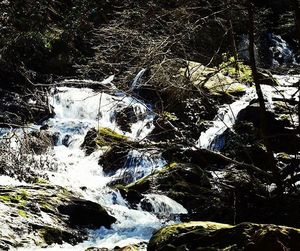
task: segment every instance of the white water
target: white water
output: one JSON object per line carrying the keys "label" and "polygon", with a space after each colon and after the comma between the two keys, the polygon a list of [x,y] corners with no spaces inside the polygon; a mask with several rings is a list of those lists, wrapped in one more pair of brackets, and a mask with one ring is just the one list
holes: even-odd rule
{"label": "white water", "polygon": [[[101,168],[98,164],[98,160],[103,151],[99,149],[87,157],[80,147],[88,130],[94,127],[106,127],[127,136],[132,140],[142,140],[152,131],[154,114],[145,104],[136,99],[119,92],[108,94],[103,92],[98,93],[88,88],[58,87],[50,98],[50,103],[54,108],[56,116],[46,122],[51,133],[59,133],[59,139],[57,145],[48,153],[52,162],[56,163],[56,168],[47,171],[51,184],[59,185],[78,193],[84,198],[97,202],[106,208],[108,212],[116,218],[117,222],[109,229],[102,228],[96,231],[91,231],[89,240],[74,247],[67,244],[61,246],[55,245],[42,250],[83,250],[91,246],[111,249],[117,246],[122,246],[148,241],[154,231],[166,224],[175,223],[170,214],[183,214],[188,212],[180,204],[165,196],[152,194],[147,197],[155,210],[151,212],[142,211],[141,207],[137,210],[131,209],[127,202],[122,197],[119,192],[108,187],[107,183],[125,174],[129,174],[133,181],[146,175],[157,169],[162,168],[166,163],[156,151],[140,151],[134,150],[130,152],[125,168],[119,170],[113,177],[105,176]],[[118,128],[115,119],[116,111],[131,105],[139,120],[131,126],[131,132],[124,132]],[[0,177],[0,184],[9,185],[19,184],[12,180],[6,180]],[[39,250],[41,249],[29,247],[17,250]],[[68,136],[68,144],[63,144],[63,139]],[[165,213],[162,217],[162,209]]]}
{"label": "white water", "polygon": [[288,44],[281,36],[273,34],[269,34],[270,38],[272,44],[269,49],[272,55],[272,65],[273,67],[277,67],[281,65],[288,65],[295,64],[297,63],[295,57],[295,56],[292,50]]}
{"label": "white water", "polygon": [[133,91],[139,87],[140,83],[140,81],[146,71],[147,70],[143,68],[143,69],[139,71],[139,72],[135,77],[132,83],[130,90]]}
{"label": "white water", "polygon": [[[244,95],[239,99],[231,104],[226,104],[220,107],[211,127],[206,131],[201,133],[200,137],[196,145],[201,148],[210,148],[212,143],[216,137],[220,135],[228,128],[232,128],[235,122],[237,116],[240,111],[248,106],[251,101],[257,98],[256,91],[254,87],[249,87]],[[266,104],[267,109],[271,110],[274,108],[273,104],[273,100],[278,99],[287,100],[293,98],[293,95],[297,92],[297,88],[292,86],[294,84],[300,81],[300,76],[298,75],[291,76],[287,75],[274,75],[280,86],[261,85],[262,90],[265,100],[267,101]],[[294,96],[295,101],[299,101],[299,95]],[[296,122],[297,121],[296,117],[291,119]]]}
{"label": "white water", "polygon": [[[126,201],[122,197],[119,192],[108,187],[107,183],[127,173],[135,180],[150,173],[155,170],[165,165],[158,152],[133,150],[129,154],[125,169],[121,169],[112,177],[105,176],[97,161],[102,153],[100,149],[87,157],[80,147],[88,130],[93,127],[107,127],[127,136],[133,140],[141,140],[147,136],[153,128],[152,122],[154,115],[150,109],[143,103],[136,99],[117,92],[113,94],[97,93],[87,88],[77,88],[59,87],[50,99],[56,113],[55,117],[46,122],[50,127],[50,131],[60,133],[59,142],[49,153],[53,162],[57,164],[55,169],[48,171],[50,182],[62,186],[79,193],[85,198],[99,203],[105,207],[117,220],[110,230],[103,228],[95,231],[91,231],[89,240],[74,247],[69,245],[55,246],[43,250],[83,250],[88,247],[92,246],[104,248],[113,248],[117,246],[123,246],[149,240],[153,231],[160,228],[164,225],[173,223],[176,218],[171,215],[188,213],[182,205],[163,195],[149,194],[145,196],[144,202],[150,203],[152,208],[151,212],[143,211],[141,204],[138,210],[131,209]],[[255,89],[251,86],[243,97],[229,105],[225,105],[220,108],[212,126],[206,132],[202,133],[199,139],[199,146],[208,148],[215,137],[233,126],[236,117],[239,111],[247,106],[251,100],[256,98]],[[299,76],[276,76],[281,85],[280,87],[263,86],[263,91],[271,106],[273,97],[291,96],[297,89],[290,86],[299,80]],[[118,128],[115,119],[115,111],[120,108],[132,105],[139,121],[132,125],[131,132],[124,132]],[[12,179],[0,176],[0,185],[17,185],[22,184]],[[68,135],[68,147],[62,144],[63,139]],[[40,250],[31,247],[23,250]],[[281,93],[283,89],[288,91]]]}
{"label": "white water", "polygon": [[209,148],[211,144],[215,137],[222,134],[227,128],[231,128],[234,124],[239,111],[248,106],[249,102],[255,98],[256,98],[256,93],[254,88],[252,87],[248,87],[244,96],[241,98],[233,103],[229,105],[226,104],[220,107],[216,116],[213,121],[213,125],[207,130],[204,132],[202,132],[198,141],[198,147],[203,148]]}

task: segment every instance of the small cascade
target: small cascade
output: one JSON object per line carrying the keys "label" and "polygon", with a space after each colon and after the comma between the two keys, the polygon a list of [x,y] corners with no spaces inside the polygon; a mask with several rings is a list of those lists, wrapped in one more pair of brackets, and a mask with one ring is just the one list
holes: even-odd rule
{"label": "small cascade", "polygon": [[[236,101],[231,104],[221,105],[211,127],[204,132],[202,132],[197,143],[197,147],[216,150],[220,150],[225,144],[224,140],[221,136],[224,131],[231,128],[234,124],[238,114],[241,110],[245,108],[249,105],[251,101],[257,99],[256,91],[254,86],[247,88],[246,92],[240,99]],[[292,96],[297,92],[297,88],[292,85],[300,81],[300,76],[296,75],[292,76],[285,75],[274,75],[279,84],[278,86],[261,85],[262,90],[266,103],[266,108],[271,111],[274,109],[274,100],[286,100],[291,99],[298,100],[298,97]],[[296,121],[296,118],[293,120]]]}
{"label": "small cascade", "polygon": [[[272,33],[269,33],[264,36],[261,39],[255,46],[255,56],[258,64],[264,66],[262,67],[269,68],[283,66],[296,65],[297,63],[296,56],[291,46],[280,36]],[[248,63],[250,61],[249,52],[249,40],[248,35],[240,35],[240,40],[238,44],[238,49],[239,57]]]}
{"label": "small cascade", "polygon": [[142,200],[141,203],[140,207],[143,208],[147,208],[148,210],[160,215],[167,216],[173,215],[186,214],[188,213],[186,209],[181,205],[175,201],[164,195],[154,194],[149,194],[145,195],[145,199]]}
{"label": "small cascade", "polygon": [[135,77],[131,85],[131,86],[130,90],[133,91],[139,87],[141,79],[145,73],[146,71],[147,70],[143,68],[143,69],[139,71],[139,72]]}
{"label": "small cascade", "polygon": [[286,41],[281,37],[281,36],[270,33],[272,34],[268,34],[268,38],[270,42],[270,45],[269,50],[271,55],[272,61],[272,67],[277,67],[281,65],[287,65],[296,64],[296,59],[293,51]]}
{"label": "small cascade", "polygon": [[[149,195],[147,199],[154,209],[150,212],[140,209],[132,209],[128,203],[122,197],[118,191],[109,187],[108,183],[119,177],[130,177],[129,182],[134,181],[162,167],[166,164],[159,153],[154,150],[132,150],[128,155],[126,163],[113,177],[105,176],[102,169],[98,163],[99,157],[105,152],[98,150],[87,156],[80,146],[83,142],[86,134],[91,128],[108,128],[135,141],[141,141],[152,131],[154,115],[147,105],[137,99],[120,92],[110,91],[110,94],[103,92],[97,92],[88,88],[64,87],[57,87],[50,98],[50,103],[54,108],[55,116],[44,123],[48,125],[50,132],[58,137],[56,144],[48,154],[51,161],[55,163],[55,168],[46,171],[51,184],[58,185],[81,194],[83,198],[99,203],[106,208],[109,213],[118,220],[109,230],[104,228],[91,232],[89,240],[74,247],[68,245],[56,246],[65,250],[82,250],[93,245],[103,248],[110,248],[148,241],[154,231],[166,224],[174,223],[177,219],[171,220],[169,215],[186,213],[187,212],[181,205],[165,196],[159,195]],[[137,118],[136,122],[132,123],[130,132],[120,130],[116,119],[116,112],[125,107],[132,107]],[[144,72],[140,72],[135,80],[136,84]]]}
{"label": "small cascade", "polygon": [[234,124],[239,111],[248,106],[249,102],[255,98],[256,96],[255,88],[251,87],[247,89],[246,94],[240,99],[229,105],[224,105],[220,107],[216,116],[213,121],[213,124],[209,129],[204,132],[202,132],[198,141],[198,147],[203,148],[210,148],[211,144],[215,138],[216,137],[224,132],[227,128],[231,128]]}
{"label": "small cascade", "polygon": [[[121,195],[119,191],[107,185],[121,177],[126,178],[128,182],[133,182],[163,167],[166,163],[159,152],[155,149],[139,149],[131,150],[124,165],[112,176],[105,175],[102,168],[98,163],[100,156],[105,152],[99,149],[87,156],[80,146],[81,146],[88,131],[92,128],[108,128],[120,134],[128,137],[133,141],[141,141],[152,131],[154,115],[148,105],[135,98],[127,95],[113,88],[109,88],[109,93],[103,91],[97,92],[90,88],[58,87],[49,98],[56,115],[52,118],[45,122],[49,127],[48,131],[58,138],[55,146],[45,155],[53,164],[51,169],[44,168],[41,172],[46,172],[51,184],[58,185],[78,193],[84,198],[101,204],[117,221],[111,229],[101,228],[90,232],[90,239],[76,246],[64,245],[57,245],[43,250],[55,250],[59,249],[77,251],[81,251],[92,246],[111,249],[117,246],[123,246],[148,241],[154,231],[166,225],[178,222],[178,215],[187,214],[187,210],[177,202],[164,195],[158,194],[145,194],[137,209],[132,207]],[[215,148],[216,140],[227,128],[232,128],[239,112],[244,108],[248,106],[251,101],[257,98],[255,88],[248,87],[245,94],[231,104],[220,106],[218,113],[209,129],[202,133],[198,141],[198,146],[202,148]],[[297,89],[293,85],[299,81],[300,76],[275,76],[281,85],[275,87],[262,85],[263,92],[269,105],[269,109],[273,109],[273,99],[290,98]],[[137,119],[130,126],[131,131],[123,131],[119,126],[116,120],[116,113],[126,107],[131,107]],[[16,185],[25,184],[0,175],[0,185]],[[37,248],[21,249],[22,250],[41,250]],[[111,79],[106,81],[111,86]]]}
{"label": "small cascade", "polygon": [[126,183],[130,183],[150,174],[155,171],[155,170],[160,169],[166,165],[168,163],[161,157],[161,153],[156,152],[156,150],[133,150],[129,152],[124,168],[121,169],[117,171],[117,173],[112,177],[115,178],[123,177],[123,181]]}

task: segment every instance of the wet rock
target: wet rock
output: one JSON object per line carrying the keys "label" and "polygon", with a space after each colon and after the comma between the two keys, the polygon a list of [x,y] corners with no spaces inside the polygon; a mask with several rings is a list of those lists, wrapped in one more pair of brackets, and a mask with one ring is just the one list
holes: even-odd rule
{"label": "wet rock", "polygon": [[114,145],[107,150],[99,159],[99,163],[103,168],[104,173],[111,175],[115,174],[117,170],[127,167],[126,166],[128,154],[130,152],[130,148],[127,146],[120,144],[122,145]]}
{"label": "wet rock", "polygon": [[38,229],[39,229],[39,232],[42,237],[47,245],[58,244],[62,244],[66,242],[70,244],[74,245],[81,241],[82,241],[76,233],[71,231],[59,229],[54,227],[44,226],[39,226],[33,225],[33,228]]}
{"label": "wet rock", "polygon": [[62,144],[67,147],[70,145],[72,138],[71,140],[71,135],[66,135],[62,140]]}
{"label": "wet rock", "polygon": [[128,201],[132,209],[137,209],[139,204],[142,200],[144,197],[141,192],[138,191],[134,189],[131,189],[123,185],[119,184],[112,186],[113,188],[118,190],[124,199],[126,199],[126,201]]}
{"label": "wet rock", "polygon": [[9,248],[20,247],[26,244],[33,246],[43,246],[53,244],[69,243],[73,245],[87,238],[87,234],[86,227],[96,228],[102,226],[108,227],[116,220],[111,216],[99,205],[93,202],[77,198],[78,195],[60,187],[44,184],[36,184],[31,186],[5,187],[0,187],[0,203],[1,215],[0,224],[5,227],[0,230],[0,243],[6,243]]}
{"label": "wet rock", "polygon": [[59,132],[56,132],[52,134],[52,139],[54,146],[57,146],[59,142],[60,136],[61,136]]}
{"label": "wet rock", "polygon": [[218,204],[211,185],[209,178],[209,174],[203,170],[198,166],[191,164],[178,163],[173,163],[168,165],[161,170],[154,173],[126,186],[125,189],[127,193],[127,198],[133,203],[139,199],[140,194],[152,193],[163,194],[169,197],[182,205],[192,214],[196,212],[201,214],[202,216],[207,215],[211,208]]}
{"label": "wet rock", "polygon": [[117,246],[112,249],[104,248],[91,247],[85,250],[86,251],[137,251],[143,249],[143,251],[146,247],[146,243],[142,242],[142,243],[135,244],[133,245],[129,245],[122,247]]}
{"label": "wet rock", "polygon": [[108,228],[117,220],[108,214],[105,209],[98,204],[93,202],[80,199],[72,199],[68,205],[62,205],[58,206],[58,211],[61,213],[69,216],[69,221],[71,226],[76,226],[95,229],[99,228],[102,226]]}
{"label": "wet rock", "polygon": [[147,245],[147,243],[143,242],[140,243],[132,245],[128,245],[123,247],[116,247],[112,250],[115,251],[136,251],[145,249]]}
{"label": "wet rock", "polygon": [[84,141],[81,146],[82,150],[83,148],[88,156],[90,154],[97,149],[97,145],[96,141],[98,133],[96,129],[95,128],[91,128],[87,133],[84,139]]}
{"label": "wet rock", "polygon": [[300,232],[298,229],[274,225],[262,225],[250,223],[244,223],[234,226],[210,222],[191,222],[165,227],[153,234],[148,246],[148,251],[181,250],[216,250],[259,251],[283,251],[288,250],[295,251],[300,249]]}
{"label": "wet rock", "polygon": [[133,107],[131,106],[129,106],[122,109],[116,113],[116,122],[118,126],[122,131],[131,132],[131,126],[132,124],[137,122],[139,118],[138,117],[135,112]]}

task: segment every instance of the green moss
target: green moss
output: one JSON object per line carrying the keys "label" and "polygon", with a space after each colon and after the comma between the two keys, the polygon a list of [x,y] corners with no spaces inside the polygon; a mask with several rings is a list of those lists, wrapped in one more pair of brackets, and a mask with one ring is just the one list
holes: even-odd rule
{"label": "green moss", "polygon": [[10,196],[8,195],[0,195],[0,200],[5,203],[10,202]]}
{"label": "green moss", "polygon": [[28,198],[29,195],[27,190],[23,189],[21,189],[19,194],[21,197],[21,199],[25,199],[24,200]]}
{"label": "green moss", "polygon": [[22,194],[8,194],[4,195],[0,195],[0,199],[2,202],[9,203],[7,202],[15,203],[19,203],[24,202],[24,201],[27,197]]}
{"label": "green moss", "polygon": [[[229,59],[227,54],[224,54],[223,57],[224,62],[219,65],[220,68],[222,73],[227,74],[233,77],[236,77],[239,82],[244,82],[249,83],[253,82],[252,73],[250,66],[246,65],[241,62],[237,62],[236,64],[234,57],[229,57]],[[237,70],[236,68],[238,68],[238,72]],[[238,67],[235,66],[237,65]]]}
{"label": "green moss", "polygon": [[173,113],[172,113],[165,111],[165,113],[164,111],[162,115],[163,117],[163,118],[170,121],[174,121],[178,120],[177,116]]}
{"label": "green moss", "polygon": [[47,184],[50,183],[46,180],[42,178],[37,178],[34,182],[37,184]]}
{"label": "green moss", "polygon": [[161,229],[154,234],[151,240],[151,242],[157,243],[161,243],[167,240],[173,235],[184,229],[184,230],[191,231],[197,228],[202,227],[205,229],[215,230],[227,228],[232,228],[233,226],[226,224],[217,223],[213,222],[199,221],[201,222],[192,222],[184,223],[173,225],[168,226]]}
{"label": "green moss", "polygon": [[146,176],[138,180],[137,181],[126,186],[125,189],[132,189],[138,191],[142,193],[147,191],[150,187],[150,182],[149,180],[152,175],[147,175],[149,176]]}
{"label": "green moss", "polygon": [[100,128],[98,131],[98,135],[96,140],[96,144],[99,146],[105,146],[118,142],[123,142],[128,140],[128,137],[120,134],[116,132],[109,128]]}
{"label": "green moss", "polygon": [[146,191],[150,188],[150,180],[155,177],[154,176],[163,174],[168,172],[178,166],[176,162],[171,162],[173,163],[168,164],[160,170],[157,170],[152,173],[151,174],[140,179],[126,186],[125,189],[133,189],[138,191],[142,193]]}
{"label": "green moss", "polygon": [[168,172],[173,169],[177,167],[177,163],[175,162],[170,162],[172,163],[168,164],[162,168],[162,169],[157,172],[157,173],[162,174]]}
{"label": "green moss", "polygon": [[22,210],[18,210],[18,213],[21,217],[26,218],[28,217],[26,212]]}

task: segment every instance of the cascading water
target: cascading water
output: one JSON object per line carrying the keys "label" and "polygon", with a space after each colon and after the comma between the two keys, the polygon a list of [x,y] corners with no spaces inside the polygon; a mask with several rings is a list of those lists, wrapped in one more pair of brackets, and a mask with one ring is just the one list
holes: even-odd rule
{"label": "cascading water", "polygon": [[[259,65],[261,65],[265,68],[274,68],[282,66],[288,66],[297,64],[296,56],[291,46],[279,35],[271,33],[266,33],[261,39],[255,46],[255,56],[257,61]],[[240,40],[238,45],[238,49],[239,57],[247,62],[251,61],[250,60],[249,55],[249,40],[248,35],[244,35],[240,36]]]}
{"label": "cascading water", "polygon": [[[49,127],[49,131],[57,135],[58,139],[56,145],[47,155],[55,165],[47,172],[50,182],[81,194],[83,198],[94,201],[104,206],[110,214],[116,218],[117,222],[109,229],[102,228],[95,231],[91,231],[89,240],[74,247],[69,245],[55,246],[46,249],[55,250],[59,249],[81,251],[88,247],[93,246],[112,249],[116,246],[124,246],[149,240],[153,231],[160,228],[164,225],[177,221],[176,215],[186,214],[187,210],[178,203],[163,195],[147,194],[141,202],[138,209],[132,209],[126,200],[124,200],[119,192],[107,186],[109,182],[127,174],[133,181],[163,167],[166,163],[156,151],[133,150],[129,153],[124,168],[119,170],[111,177],[104,175],[102,168],[98,164],[99,157],[103,152],[99,150],[87,156],[80,147],[88,130],[94,127],[107,127],[134,140],[142,141],[152,130],[154,115],[150,108],[141,101],[117,91],[115,87],[110,83],[111,78],[103,82],[111,89],[110,94],[103,92],[98,93],[88,88],[58,87],[50,98],[50,102],[54,108],[56,115],[46,122]],[[203,148],[209,148],[215,137],[223,133],[226,129],[232,127],[239,111],[247,106],[256,96],[255,87],[249,87],[244,95],[230,105],[222,105],[210,128],[200,136],[198,144]],[[297,89],[293,85],[299,81],[300,76],[275,76],[280,83],[279,87],[262,86],[264,94],[272,110],[272,99],[277,98],[290,98]],[[139,119],[131,125],[131,130],[127,132],[121,130],[116,122],[116,111],[131,106]],[[6,177],[0,177],[0,185],[25,185]],[[39,250],[32,248],[26,250]],[[90,82],[85,80],[85,84]],[[77,84],[81,82],[76,80]]]}
{"label": "cascading water", "polygon": [[[142,102],[119,92],[113,91],[111,95],[103,92],[98,93],[88,88],[58,87],[50,99],[50,104],[54,107],[55,117],[46,121],[50,132],[58,137],[56,145],[48,154],[56,165],[52,170],[46,170],[50,183],[61,186],[81,194],[84,198],[98,203],[105,207],[109,213],[117,219],[116,223],[112,225],[112,229],[102,228],[96,231],[91,231],[89,240],[74,247],[68,245],[49,247],[48,249],[56,250],[60,248],[67,250],[83,250],[88,247],[94,246],[111,249],[115,247],[138,243],[149,240],[153,231],[160,228],[165,224],[175,222],[169,214],[183,214],[187,213],[186,209],[176,202],[165,196],[152,194],[148,196],[152,206],[155,210],[151,212],[145,211],[141,208],[135,210],[130,207],[117,190],[110,189],[107,185],[111,181],[127,172],[130,176],[132,181],[149,174],[155,170],[163,167],[166,163],[158,153],[133,150],[129,153],[126,166],[111,177],[104,175],[102,169],[98,164],[99,156],[104,153],[99,150],[87,156],[80,147],[88,130],[94,127],[106,127],[128,137],[132,140],[141,140],[147,136],[153,128],[152,120],[155,114]],[[132,106],[139,120],[131,125],[131,132],[123,132],[118,126],[115,118],[117,109]],[[165,213],[162,218],[162,207]]]}
{"label": "cascading water", "polygon": [[[245,94],[239,99],[231,104],[227,104],[220,107],[211,127],[204,132],[202,132],[198,141],[197,146],[201,148],[212,148],[213,150],[217,150],[221,149],[224,143],[222,140],[217,138],[228,128],[230,129],[234,124],[237,116],[240,111],[248,106],[251,101],[257,98],[255,87],[248,87]],[[300,76],[298,75],[288,76],[290,75],[274,75],[279,84],[278,86],[261,85],[262,90],[266,103],[267,109],[273,110],[273,100],[289,100],[293,98],[296,100],[299,97],[291,97],[297,92],[297,88],[292,86],[300,81]],[[293,120],[296,121],[296,118]]]}
{"label": "cascading water", "polygon": [[251,87],[252,88],[247,88],[246,93],[242,98],[236,101],[230,105],[224,105],[220,107],[216,116],[213,121],[213,124],[209,129],[204,132],[202,132],[198,141],[198,147],[203,148],[210,148],[211,144],[216,136],[221,135],[226,129],[227,128],[231,128],[233,125],[235,121],[237,115],[240,110],[244,108],[248,105],[250,101],[256,97],[255,89]]}
{"label": "cascading water", "polygon": [[270,41],[270,45],[269,50],[271,54],[272,61],[272,65],[273,67],[277,67],[281,65],[287,65],[296,64],[296,59],[293,51],[286,41],[281,37],[281,36],[270,33],[272,34],[268,34],[268,37]]}

